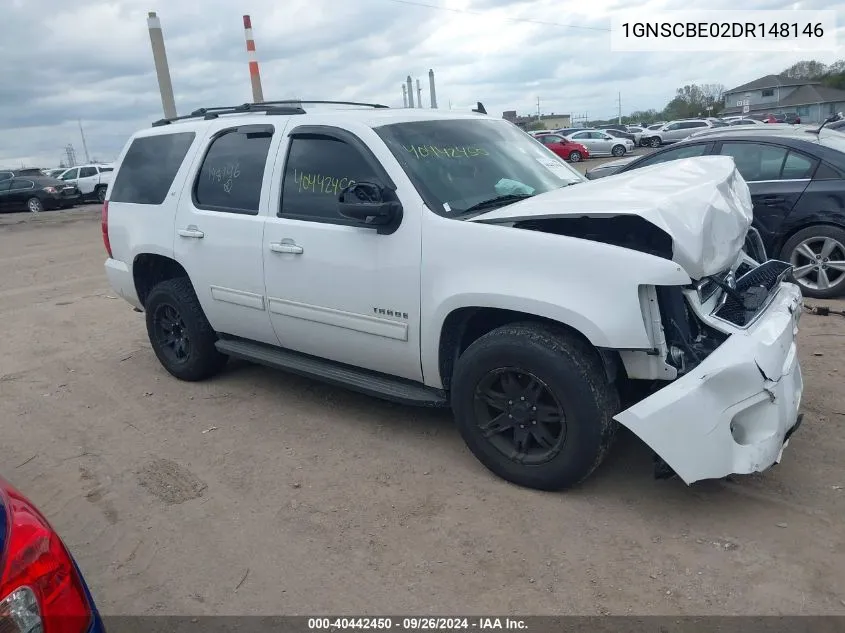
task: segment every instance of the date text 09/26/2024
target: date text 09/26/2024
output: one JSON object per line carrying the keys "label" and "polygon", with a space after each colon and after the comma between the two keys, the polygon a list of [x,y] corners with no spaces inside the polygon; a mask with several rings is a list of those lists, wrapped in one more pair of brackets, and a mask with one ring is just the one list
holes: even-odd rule
{"label": "date text 09/26/2024", "polygon": [[524,619],[504,617],[408,617],[401,618],[380,617],[317,617],[308,619],[308,631],[377,630],[417,631],[488,630],[528,630]]}

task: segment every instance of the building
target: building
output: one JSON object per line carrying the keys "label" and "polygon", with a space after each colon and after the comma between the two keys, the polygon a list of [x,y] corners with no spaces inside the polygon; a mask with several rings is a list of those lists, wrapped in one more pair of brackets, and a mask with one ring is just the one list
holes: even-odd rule
{"label": "building", "polygon": [[803,79],[794,79],[778,75],[768,75],[725,92],[725,109],[720,116],[742,115],[746,101],[749,108],[749,114],[754,115],[796,113],[804,123],[821,122],[832,114],[845,110],[845,91],[823,85],[820,81]]}
{"label": "building", "polygon": [[555,129],[571,127],[571,115],[568,114],[564,115],[552,113],[547,115],[540,115],[539,119],[537,115],[525,116],[519,116],[516,111],[504,111],[502,117],[526,131],[530,127],[536,127],[536,123],[543,129]]}

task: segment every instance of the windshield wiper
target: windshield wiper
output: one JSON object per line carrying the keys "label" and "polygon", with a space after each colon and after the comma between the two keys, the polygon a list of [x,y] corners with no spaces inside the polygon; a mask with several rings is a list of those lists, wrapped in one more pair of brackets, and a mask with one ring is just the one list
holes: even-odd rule
{"label": "windshield wiper", "polygon": [[460,212],[462,214],[470,213],[486,209],[498,207],[513,203],[533,196],[535,194],[506,194],[482,201]]}

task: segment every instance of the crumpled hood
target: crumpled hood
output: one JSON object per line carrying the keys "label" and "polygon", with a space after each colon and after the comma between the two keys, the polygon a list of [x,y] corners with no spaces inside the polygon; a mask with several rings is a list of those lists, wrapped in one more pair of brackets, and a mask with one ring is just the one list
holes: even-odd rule
{"label": "crumpled hood", "polygon": [[731,157],[719,156],[706,156],[677,160],[614,175],[613,178],[590,181],[539,195],[475,217],[469,221],[488,223],[499,223],[572,217],[612,217],[624,215],[639,216],[665,231],[673,240],[673,259],[694,280],[724,271],[733,264],[744,245],[746,234],[751,224],[753,208],[749,188],[738,172]]}

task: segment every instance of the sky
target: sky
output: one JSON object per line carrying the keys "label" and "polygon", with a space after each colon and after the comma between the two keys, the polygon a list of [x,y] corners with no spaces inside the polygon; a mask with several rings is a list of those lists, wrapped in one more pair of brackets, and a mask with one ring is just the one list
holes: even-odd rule
{"label": "sky", "polygon": [[[0,167],[57,166],[71,143],[79,160],[85,160],[80,120],[91,160],[113,161],[131,134],[163,115],[146,22],[147,11],[156,11],[162,23],[178,113],[205,106],[232,105],[252,101],[241,15],[251,14],[265,99],[334,99],[384,103],[394,107],[402,107],[401,84],[409,74],[422,80],[424,103],[428,107],[428,69],[435,70],[439,108],[470,109],[479,100],[497,117],[506,109],[525,114],[536,112],[538,97],[542,113],[573,113],[599,119],[615,116],[620,92],[623,113],[665,106],[679,86],[691,83],[722,83],[727,89],[780,70],[807,57],[828,63],[845,56],[845,51],[819,53],[627,53],[610,51],[610,25],[613,12],[635,9],[645,19],[656,11],[690,8],[685,0],[295,0],[75,0],[0,0],[0,47],[4,59],[0,67]],[[845,9],[845,0],[745,0],[742,9]],[[738,9],[736,0],[709,0],[706,9]],[[845,23],[839,18],[838,41],[845,46]]]}

